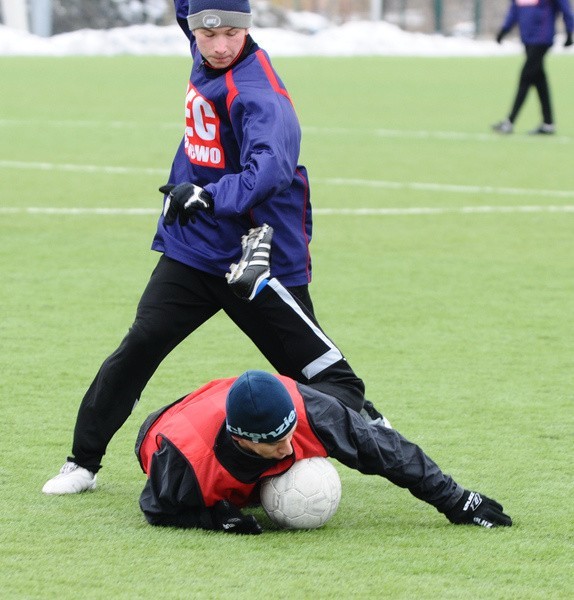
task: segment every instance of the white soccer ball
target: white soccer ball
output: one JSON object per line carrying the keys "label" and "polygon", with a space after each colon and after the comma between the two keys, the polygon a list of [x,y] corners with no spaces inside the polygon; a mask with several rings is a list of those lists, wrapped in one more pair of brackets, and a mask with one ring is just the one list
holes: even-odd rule
{"label": "white soccer ball", "polygon": [[262,483],[260,497],[263,508],[272,521],[282,527],[290,529],[314,529],[322,526],[336,513],[341,496],[342,488],[337,469],[326,459],[320,456],[296,461],[291,468],[281,475],[268,478]]}

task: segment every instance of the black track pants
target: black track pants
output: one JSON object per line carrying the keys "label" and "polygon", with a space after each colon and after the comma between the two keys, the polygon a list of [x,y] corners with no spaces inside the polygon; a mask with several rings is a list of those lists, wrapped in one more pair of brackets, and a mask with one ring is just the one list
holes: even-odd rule
{"label": "black track pants", "polygon": [[[233,321],[255,344],[277,372],[304,383],[312,383],[328,392],[332,383],[322,383],[323,378],[336,379],[338,388],[348,391],[337,396],[356,411],[362,408],[364,387],[333,342],[323,333],[314,318],[306,286],[288,291],[274,278],[251,302],[242,301],[232,293],[225,279],[207,274],[162,256],[159,261],[139,302],[134,322],[118,348],[104,362],[85,395],[80,406],[75,427],[71,460],[93,472],[97,472],[109,442],[127,419],[150,379],[164,358],[182,341],[220,310],[224,310]],[[296,296],[307,302],[310,310]]]}
{"label": "black track pants", "polygon": [[535,87],[537,91],[541,108],[543,122],[549,124],[553,124],[553,117],[551,104],[549,87],[544,68],[544,58],[550,47],[545,45],[525,45],[526,56],[526,60],[521,70],[517,92],[511,112],[509,116],[509,121],[514,122],[525,101],[528,92],[531,86]]}

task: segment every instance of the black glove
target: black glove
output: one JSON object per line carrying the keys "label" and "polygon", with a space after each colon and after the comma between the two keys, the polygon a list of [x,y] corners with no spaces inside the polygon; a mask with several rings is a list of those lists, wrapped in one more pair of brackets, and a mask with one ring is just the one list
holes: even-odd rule
{"label": "black glove", "polygon": [[246,515],[236,506],[232,503],[226,500],[221,500],[214,505],[213,510],[213,524],[215,529],[229,533],[249,535],[257,535],[261,534],[263,530],[253,515]]}
{"label": "black glove", "polygon": [[196,219],[196,213],[199,211],[212,211],[213,207],[213,199],[209,193],[202,188],[191,183],[181,183],[176,186],[169,184],[160,187],[158,191],[168,195],[163,212],[165,225],[172,225],[175,221],[178,215],[180,226],[185,226],[190,219],[193,224]]}
{"label": "black glove", "polygon": [[446,517],[453,523],[458,524],[471,524],[488,528],[503,526],[512,526],[512,520],[508,515],[504,514],[502,505],[491,499],[476,492],[465,490],[464,494],[455,505],[455,506],[445,513]]}
{"label": "black glove", "polygon": [[564,47],[568,47],[572,45],[573,44],[572,33],[573,32],[568,32],[566,35],[566,39],[564,45]]}
{"label": "black glove", "polygon": [[504,29],[500,29],[496,36],[496,39],[497,43],[501,44],[503,39],[507,33],[507,30]]}

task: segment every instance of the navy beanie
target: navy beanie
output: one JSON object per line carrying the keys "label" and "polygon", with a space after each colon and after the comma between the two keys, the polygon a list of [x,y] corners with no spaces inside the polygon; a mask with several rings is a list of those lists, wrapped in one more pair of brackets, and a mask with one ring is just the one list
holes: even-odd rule
{"label": "navy beanie", "polygon": [[252,18],[249,0],[189,0],[189,14],[187,18],[189,29],[192,31],[198,28],[210,28],[233,27],[246,29],[252,26]]}
{"label": "navy beanie", "polygon": [[227,424],[227,430],[237,436],[254,442],[271,443],[284,437],[292,430],[296,423],[297,417],[293,401],[286,387],[275,376],[263,371],[252,370],[244,373],[234,382],[229,391],[226,402]]}

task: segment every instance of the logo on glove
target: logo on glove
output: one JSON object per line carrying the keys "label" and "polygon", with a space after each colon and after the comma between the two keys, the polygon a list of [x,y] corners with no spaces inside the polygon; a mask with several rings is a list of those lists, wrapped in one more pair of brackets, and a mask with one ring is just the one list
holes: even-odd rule
{"label": "logo on glove", "polygon": [[[464,506],[463,511],[468,511],[469,509],[473,512],[475,512],[482,502],[482,499],[479,493],[471,492]],[[475,520],[476,522],[476,517]]]}

